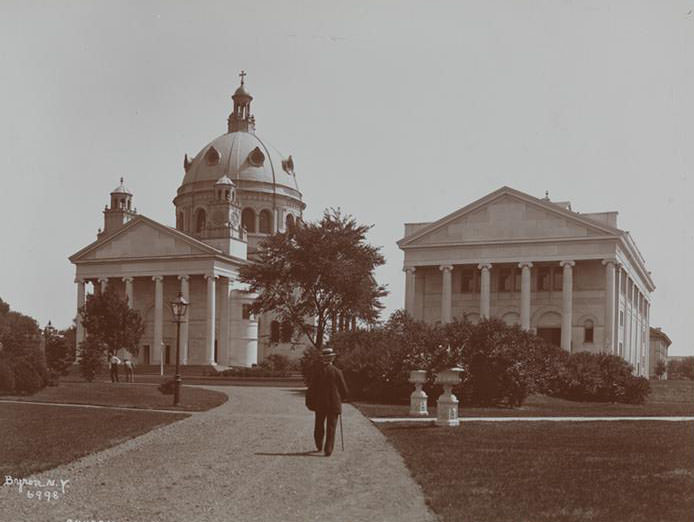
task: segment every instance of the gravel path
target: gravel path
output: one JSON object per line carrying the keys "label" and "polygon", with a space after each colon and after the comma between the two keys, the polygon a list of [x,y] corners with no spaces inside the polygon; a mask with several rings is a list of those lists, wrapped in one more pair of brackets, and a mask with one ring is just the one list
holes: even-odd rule
{"label": "gravel path", "polygon": [[281,388],[208,387],[230,395],[230,400],[218,408],[155,430],[118,446],[38,475],[32,478],[70,480],[65,496],[49,502],[26,498],[26,489],[21,495],[16,486],[0,488],[0,521],[57,522],[96,520],[119,522],[186,521],[264,522],[345,521],[424,522],[437,520],[425,505],[421,490],[411,477],[401,457],[372,424],[351,406],[344,407],[345,451],[339,449],[339,432],[335,451],[330,459],[311,452],[313,415],[304,408],[301,391]]}

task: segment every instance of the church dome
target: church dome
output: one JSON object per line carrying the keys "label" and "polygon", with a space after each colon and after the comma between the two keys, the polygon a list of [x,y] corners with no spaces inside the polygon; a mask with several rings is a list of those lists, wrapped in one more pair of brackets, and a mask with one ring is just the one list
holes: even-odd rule
{"label": "church dome", "polygon": [[272,193],[280,193],[290,197],[301,199],[291,157],[284,158],[280,152],[252,132],[237,131],[221,135],[202,148],[192,160],[186,162],[187,168],[179,193],[186,192],[188,188],[195,189],[204,185],[213,185],[216,181],[225,176],[232,180],[240,189]]}

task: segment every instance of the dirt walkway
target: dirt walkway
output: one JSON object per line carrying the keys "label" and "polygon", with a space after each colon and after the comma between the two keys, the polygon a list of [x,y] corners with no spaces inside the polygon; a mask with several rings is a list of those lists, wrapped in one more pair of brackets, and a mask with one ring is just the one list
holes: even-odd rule
{"label": "dirt walkway", "polygon": [[370,422],[348,404],[344,411],[345,451],[340,451],[338,438],[336,450],[330,458],[312,452],[312,414],[303,407],[303,395],[297,390],[279,388],[209,387],[230,395],[230,400],[220,407],[159,429],[110,449],[35,476],[40,479],[69,480],[65,495],[49,501],[26,498],[28,487],[20,494],[17,486],[0,487],[0,521],[59,522],[93,520],[120,522],[186,521],[263,522],[346,521],[423,522],[437,520],[426,507],[421,491],[409,474],[400,456]]}

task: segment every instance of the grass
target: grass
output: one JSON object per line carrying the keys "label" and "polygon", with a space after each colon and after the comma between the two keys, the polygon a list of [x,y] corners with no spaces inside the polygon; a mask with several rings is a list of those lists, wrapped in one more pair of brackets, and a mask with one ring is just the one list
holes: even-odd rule
{"label": "grass", "polygon": [[[657,381],[651,383],[651,393],[645,404],[635,405],[608,403],[576,402],[539,395],[531,395],[521,408],[483,408],[461,407],[458,414],[462,417],[505,417],[578,416],[694,416],[694,381]],[[409,410],[408,405],[389,405],[360,402],[354,403],[367,417],[407,417]],[[435,399],[430,397],[429,415],[435,416]]]}
{"label": "grass", "polygon": [[[414,477],[420,484],[430,506],[446,522],[563,522],[596,521],[614,522],[691,521],[694,510],[694,422],[615,421],[611,422],[558,422],[466,423],[457,428],[442,428],[427,424],[378,424],[379,428],[400,452]],[[523,408],[463,408],[460,416],[605,416],[694,415],[694,382],[688,381],[652,382],[652,393],[646,404],[637,406],[593,403],[577,403],[541,396],[532,396]],[[358,403],[359,407],[366,416],[406,416],[409,407]]]}
{"label": "grass", "polygon": [[642,422],[619,421],[608,423],[521,423],[473,423],[452,429],[423,425],[379,426],[382,431],[402,454],[415,479],[419,482],[431,507],[446,522],[491,521],[504,522],[643,521],[690,521],[694,510],[694,423]]}
{"label": "grass", "polygon": [[0,403],[0,425],[3,433],[0,439],[0,476],[24,477],[37,472],[49,469],[114,445],[147,432],[159,426],[171,423],[190,416],[186,414],[98,409],[90,409],[75,407],[60,407],[45,405]]}
{"label": "grass", "polygon": [[205,411],[222,404],[228,399],[226,394],[201,388],[184,386],[181,388],[180,403],[178,407],[173,407],[173,396],[160,394],[156,386],[144,384],[134,384],[102,382],[70,382],[62,383],[55,387],[47,387],[32,396],[6,396],[1,398],[9,399],[53,403],[84,404],[151,409],[165,409],[187,411]]}

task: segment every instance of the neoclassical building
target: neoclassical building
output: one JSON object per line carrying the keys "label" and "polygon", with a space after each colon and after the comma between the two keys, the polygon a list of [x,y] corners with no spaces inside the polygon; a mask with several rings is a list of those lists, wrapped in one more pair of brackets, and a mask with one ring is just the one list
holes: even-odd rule
{"label": "neoclassical building", "polygon": [[404,253],[404,270],[406,274],[405,308],[413,317],[431,322],[448,322],[456,318],[475,322],[484,317],[496,317],[534,332],[568,351],[604,352],[618,354],[632,364],[636,373],[647,377],[649,372],[649,324],[651,296],[655,286],[642,256],[629,233],[617,227],[617,212],[581,213],[573,211],[569,202],[553,202],[547,197],[540,199],[508,187],[503,187],[432,223],[409,223],[405,225],[405,236],[397,243]]}
{"label": "neoclassical building", "polygon": [[[232,366],[252,366],[271,351],[286,352],[291,348],[290,335],[268,314],[256,319],[248,310],[254,298],[238,280],[239,269],[251,259],[258,243],[271,234],[284,231],[302,217],[305,206],[297,183],[292,156],[283,156],[255,133],[255,119],[251,112],[252,97],[246,88],[242,71],[241,84],[232,97],[233,109],[227,120],[227,132],[214,139],[191,158],[185,154],[183,179],[174,199],[176,228],[172,228],[137,213],[133,204],[133,194],[122,183],[110,193],[110,204],[104,209],[104,225],[96,240],[68,258],[76,266],[77,308],[83,306],[89,290],[100,293],[109,284],[127,298],[131,306],[141,312],[146,327],[138,356],[139,364],[173,364],[175,360],[176,330],[168,304],[181,292],[190,303],[188,318],[181,328],[182,364]],[[78,320],[77,343],[84,339],[85,333]]]}

